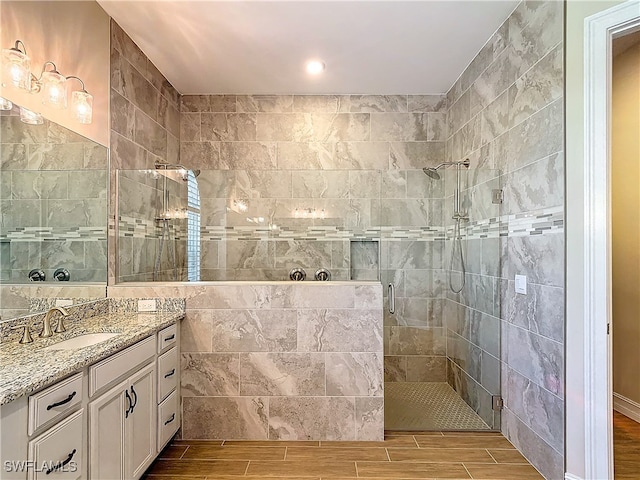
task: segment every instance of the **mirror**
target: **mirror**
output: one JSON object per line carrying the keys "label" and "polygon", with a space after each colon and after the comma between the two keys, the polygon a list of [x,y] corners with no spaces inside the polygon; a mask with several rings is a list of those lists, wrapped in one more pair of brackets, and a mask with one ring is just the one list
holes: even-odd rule
{"label": "mirror", "polygon": [[108,149],[66,128],[46,119],[39,126],[21,122],[19,106],[13,105],[12,109],[0,111],[0,319],[4,320],[43,310],[56,303],[54,298],[66,305],[106,296],[107,264],[107,221]]}

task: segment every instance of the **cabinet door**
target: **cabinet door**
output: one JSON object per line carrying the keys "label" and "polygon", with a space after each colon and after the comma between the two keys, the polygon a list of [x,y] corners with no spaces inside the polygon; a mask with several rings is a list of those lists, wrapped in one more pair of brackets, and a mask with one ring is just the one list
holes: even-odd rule
{"label": "cabinet door", "polygon": [[128,382],[123,382],[89,404],[89,479],[119,479],[126,478],[124,474],[125,442],[125,415],[130,405],[126,399],[125,390],[129,386]]}
{"label": "cabinet door", "polygon": [[156,368],[154,362],[141,370],[129,378],[127,385],[133,404],[131,411],[125,420],[126,468],[125,479],[138,479],[155,458],[156,452],[156,417],[157,413],[155,389]]}

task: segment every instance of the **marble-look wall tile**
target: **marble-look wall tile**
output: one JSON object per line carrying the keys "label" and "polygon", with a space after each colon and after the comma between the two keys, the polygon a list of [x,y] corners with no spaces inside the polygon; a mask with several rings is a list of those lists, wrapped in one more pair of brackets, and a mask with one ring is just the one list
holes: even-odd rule
{"label": "marble-look wall tile", "polygon": [[264,141],[322,142],[355,141],[369,141],[370,115],[357,113],[353,114],[341,113],[333,114],[315,113],[311,114],[307,113],[278,114],[273,113],[259,113],[257,117],[257,140]]}
{"label": "marble-look wall tile", "polygon": [[[297,316],[295,310],[233,310],[218,310],[214,312],[212,324],[212,351],[217,352],[290,352],[296,350],[296,328]],[[303,351],[299,347],[297,351]]]}
{"label": "marble-look wall tile", "polygon": [[443,328],[412,327],[402,326],[393,326],[389,328],[389,343],[388,341],[389,354],[394,355],[444,355],[446,350],[446,343]]}
{"label": "marble-look wall tile", "polygon": [[382,289],[380,285],[373,285],[369,286],[357,285],[355,289],[354,308],[359,309],[371,309],[382,308]]}
{"label": "marble-look wall tile", "polygon": [[407,381],[407,362],[408,356],[402,356],[384,355],[384,382],[403,382]]}
{"label": "marble-look wall tile", "polygon": [[378,353],[326,353],[326,396],[361,396],[365,397],[382,396],[383,392],[383,356]]}
{"label": "marble-look wall tile", "polygon": [[503,246],[502,259],[502,278],[513,278],[517,274],[526,275],[531,283],[560,287],[564,286],[564,236],[560,234],[549,234],[545,235],[534,235],[518,237],[509,237]]}
{"label": "marble-look wall tile", "polygon": [[355,113],[356,112],[370,113],[387,112],[407,112],[407,95],[349,95],[349,112]]}
{"label": "marble-look wall tile", "polygon": [[309,171],[292,171],[292,196],[295,198],[345,198],[349,197],[350,190],[349,185],[349,171],[324,171],[313,170]]}
{"label": "marble-look wall tile", "polygon": [[[348,352],[376,352],[382,349],[381,311],[371,310],[321,309],[308,310],[298,310],[298,339],[297,346],[299,351]],[[354,338],[353,332],[358,332],[357,338]]]}
{"label": "marble-look wall tile", "polygon": [[191,290],[187,298],[187,309],[194,309],[205,308],[212,309],[266,309],[270,307],[272,298],[271,287],[267,285],[232,285],[199,285]]}
{"label": "marble-look wall tile", "polygon": [[564,202],[564,154],[557,153],[512,172],[504,176],[504,195],[505,203],[503,209],[504,213],[513,214],[537,210],[554,206],[562,206]]}
{"label": "marble-look wall tile", "polygon": [[408,112],[445,112],[447,107],[447,100],[446,95],[408,95]]}
{"label": "marble-look wall tile", "polygon": [[541,472],[544,477],[550,479],[563,478],[564,474],[564,462],[563,455],[555,450],[530,428],[521,421],[509,408],[505,408],[502,412],[503,419],[501,428],[502,432],[512,444],[522,452],[529,462]]}
{"label": "marble-look wall tile", "polygon": [[513,53],[511,47],[507,47],[480,76],[474,83],[471,89],[470,104],[470,116],[472,117],[486,107],[511,85],[516,80],[517,70],[513,58]]}
{"label": "marble-look wall tile", "polygon": [[[275,170],[271,171],[267,170],[239,170],[234,172],[235,176],[234,180],[222,177],[226,173],[218,171],[207,172],[208,176],[214,175],[214,178],[221,177],[215,185],[225,186],[228,182],[233,181],[228,190],[218,187],[215,191],[215,198],[225,198],[234,191],[237,198],[288,198],[292,197],[292,180],[293,172]],[[201,182],[199,176],[199,187],[202,192]],[[207,191],[211,191],[211,185],[209,185]]]}
{"label": "marble-look wall tile", "polygon": [[446,356],[405,356],[407,362],[406,373],[406,381],[411,382],[446,382]]}
{"label": "marble-look wall tile", "polygon": [[509,113],[509,122],[510,126],[516,125],[547,105],[562,97],[564,85],[563,64],[563,50],[562,45],[558,45],[555,49],[550,52],[513,84],[508,91],[510,109]]}
{"label": "marble-look wall tile", "polygon": [[135,142],[142,146],[151,152],[161,157],[166,157],[167,151],[167,132],[150,117],[145,114],[140,110],[136,110],[135,115],[134,138]]}
{"label": "marble-look wall tile", "polygon": [[356,433],[355,440],[360,441],[382,441],[384,438],[384,398],[359,397],[355,397],[355,427]]}
{"label": "marble-look wall tile", "polygon": [[563,433],[564,417],[563,404],[562,400],[515,371],[507,368],[506,388],[504,396],[507,402],[507,407],[535,432],[547,443],[558,452],[564,452],[564,437]]}
{"label": "marble-look wall tile", "polygon": [[183,397],[182,434],[182,439],[217,439],[268,440],[268,421],[269,411],[267,399],[259,397]]}
{"label": "marble-look wall tile", "polygon": [[515,294],[515,286],[512,280],[502,282],[502,294],[501,315],[504,320],[561,343],[564,343],[564,289],[560,287],[550,287],[542,285],[528,284],[527,295]]}
{"label": "marble-look wall tile", "polygon": [[355,399],[343,397],[272,397],[269,402],[269,440],[275,440],[355,440]]}
{"label": "marble-look wall tile", "polygon": [[183,142],[199,142],[202,140],[201,133],[201,113],[192,113],[182,112],[180,115],[180,140]]}
{"label": "marble-look wall tile", "polygon": [[254,112],[267,113],[288,113],[293,111],[293,95],[239,95],[237,98],[237,111],[250,113]]}
{"label": "marble-look wall tile", "polygon": [[316,284],[305,284],[301,285],[288,285],[284,284],[271,286],[270,294],[272,299],[271,307],[274,308],[321,309],[330,305],[332,309],[344,309],[353,308],[355,304],[355,286],[342,286],[338,289],[332,286]]}
{"label": "marble-look wall tile", "polygon": [[511,367],[539,385],[561,398],[564,398],[564,353],[562,344],[515,326],[508,324],[506,340],[508,344],[507,361]]}
{"label": "marble-look wall tile", "polygon": [[220,157],[217,169],[243,170],[250,169],[260,169],[265,170],[276,169],[277,162],[276,151],[276,144],[269,142],[225,142],[220,144]]}
{"label": "marble-look wall tile", "polygon": [[425,167],[434,167],[444,161],[445,157],[445,142],[392,142],[390,145],[389,169],[410,170],[420,170]]}
{"label": "marble-look wall tile", "polygon": [[182,353],[180,369],[181,397],[198,396],[236,396],[240,394],[240,363],[238,354],[200,353]]}
{"label": "marble-look wall tile", "polygon": [[325,396],[325,360],[323,354],[305,353],[253,353],[240,353],[240,373],[241,377],[240,390],[240,395],[287,396]]}
{"label": "marble-look wall tile", "polygon": [[182,95],[180,98],[180,108],[181,112],[236,112],[236,95]]}
{"label": "marble-look wall tile", "polygon": [[200,113],[201,125],[200,131],[202,140],[217,141],[256,141],[256,117],[254,114],[242,113]]}
{"label": "marble-look wall tile", "polygon": [[413,141],[425,141],[429,140],[428,125],[428,118],[427,114],[413,113],[395,113],[379,114],[375,113],[371,115],[371,139],[374,141],[400,141],[404,142]]}
{"label": "marble-look wall tile", "polygon": [[338,170],[356,170],[387,169],[389,164],[389,144],[385,142],[333,142],[329,143],[309,142],[279,142],[278,147],[278,168],[282,170],[304,170],[315,169]]}

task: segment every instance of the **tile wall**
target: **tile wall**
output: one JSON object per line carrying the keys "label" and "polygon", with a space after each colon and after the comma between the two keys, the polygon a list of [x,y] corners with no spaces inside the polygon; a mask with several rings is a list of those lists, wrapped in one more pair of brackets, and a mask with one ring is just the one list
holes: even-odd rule
{"label": "tile wall", "polygon": [[[111,170],[110,227],[109,234],[115,236],[116,170],[153,170],[156,163],[179,163],[180,114],[179,109],[179,94],[140,49],[116,23],[111,19],[111,135],[110,146]],[[122,186],[125,192],[137,192],[136,196],[123,195],[124,204],[119,220],[122,233],[122,247],[116,256],[115,241],[109,243],[109,283],[116,282],[116,271],[126,280],[143,281],[152,279],[157,253],[160,247],[161,224],[154,220],[159,213],[162,195],[161,182],[154,176],[139,176],[123,174],[124,178]],[[174,238],[173,242],[177,255],[177,269],[184,273],[185,253],[185,241]],[[161,279],[172,279],[173,267],[164,253],[159,271]],[[124,235],[134,224],[145,230],[144,235]],[[170,225],[172,232],[180,231],[183,222],[171,220]]]}
{"label": "tile wall", "polygon": [[[502,431],[546,477],[555,479],[563,477],[564,399],[564,275],[563,64],[563,3],[555,1],[523,1],[482,49],[449,92],[447,155],[452,162],[469,157],[472,170],[496,172],[487,176],[469,175],[467,194],[473,203],[490,206],[490,197],[483,195],[500,185],[505,194],[498,217],[490,207],[484,212],[476,210],[468,227],[467,253],[467,286],[461,295],[446,294],[447,346],[450,382],[477,409],[484,410],[489,397],[498,386],[496,377],[484,374],[501,364],[501,381],[505,407],[502,413]],[[528,280],[527,296],[514,293],[515,274],[526,275]],[[492,252],[496,249],[500,251],[499,264]],[[495,344],[500,337],[502,346]]]}
{"label": "tile wall", "polygon": [[329,268],[334,280],[378,280],[396,285],[396,314],[385,314],[386,381],[446,381],[444,330],[442,320],[442,251],[444,243],[442,208],[443,184],[430,182],[420,169],[438,164],[445,159],[446,121],[446,100],[444,96],[281,95],[277,96],[187,95],[181,97],[180,161],[188,167],[202,170],[198,179],[201,200],[202,280],[286,280],[292,267],[304,267],[310,280],[318,268]]}
{"label": "tile wall", "polygon": [[1,114],[0,119],[1,156],[0,161],[0,209],[2,216],[0,235],[0,281],[8,283],[29,283],[29,271],[36,268],[44,270],[48,282],[53,281],[55,269],[65,268],[70,272],[70,281],[97,282],[106,280],[106,234],[107,182],[106,177],[107,149],[55,123],[46,120],[40,125],[29,125],[20,121],[18,106]]}
{"label": "tile wall", "polygon": [[380,284],[356,282],[327,284],[303,283],[258,282],[237,284],[154,286],[114,286],[108,288],[109,297],[186,297],[186,316],[181,327],[182,437],[188,439],[302,440],[382,440],[384,427],[382,310],[382,293]]}

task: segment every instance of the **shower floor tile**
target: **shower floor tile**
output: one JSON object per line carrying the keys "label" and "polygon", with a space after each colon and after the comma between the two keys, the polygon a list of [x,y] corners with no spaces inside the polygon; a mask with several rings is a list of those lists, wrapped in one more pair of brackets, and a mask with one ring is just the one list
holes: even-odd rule
{"label": "shower floor tile", "polygon": [[491,428],[474,411],[446,382],[390,382],[385,384],[385,430],[399,431],[452,430],[487,430]]}

